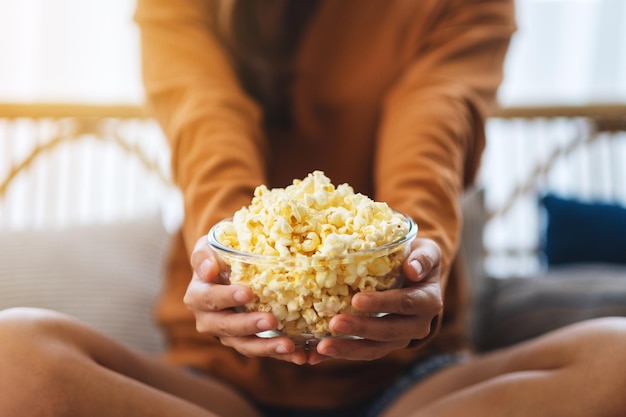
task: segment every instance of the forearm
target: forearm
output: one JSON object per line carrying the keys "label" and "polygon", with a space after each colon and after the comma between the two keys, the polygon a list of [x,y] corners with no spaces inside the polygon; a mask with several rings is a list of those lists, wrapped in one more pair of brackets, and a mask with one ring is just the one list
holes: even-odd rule
{"label": "forearm", "polygon": [[[446,278],[457,249],[461,222],[459,198],[467,178],[472,172],[467,173],[469,153],[480,154],[483,142],[480,120],[476,120],[465,103],[441,93],[433,91],[431,98],[421,97],[427,105],[423,106],[397,104],[404,109],[390,112],[381,128],[381,136],[397,138],[402,135],[406,137],[405,141],[395,140],[381,141],[376,159],[377,198],[390,204],[393,208],[407,213],[417,221],[419,228],[418,236],[433,239],[442,250],[442,277]],[[475,148],[469,149],[465,143],[471,139],[475,142]]]}
{"label": "forearm", "polygon": [[459,197],[464,188],[473,183],[485,144],[484,122],[491,108],[495,106],[497,89],[502,79],[503,62],[512,35],[515,29],[513,0],[482,0],[471,2],[458,0],[452,2],[439,17],[437,23],[421,36],[422,41],[416,45],[416,58],[388,93],[382,108],[382,121],[379,133],[375,175],[377,197],[414,216],[420,227],[420,235],[434,240],[441,246],[443,267],[442,282],[444,287],[451,264],[457,250],[461,223]]}
{"label": "forearm", "polygon": [[191,251],[197,239],[209,229],[212,224],[249,202],[255,187],[265,180],[265,143],[261,128],[261,115],[259,107],[241,90],[230,59],[212,30],[210,2],[195,0],[139,0],[136,19],[141,29],[144,85],[150,109],[160,124],[171,145],[173,176],[184,197],[185,215],[183,230],[187,251]]}

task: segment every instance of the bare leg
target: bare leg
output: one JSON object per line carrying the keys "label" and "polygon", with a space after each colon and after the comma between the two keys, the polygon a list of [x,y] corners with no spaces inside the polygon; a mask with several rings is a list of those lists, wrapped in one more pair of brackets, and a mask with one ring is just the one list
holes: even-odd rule
{"label": "bare leg", "polygon": [[193,376],[122,346],[108,338],[65,316],[47,311],[31,309],[13,309],[0,312],[0,415],[5,416],[129,416],[244,417],[260,416],[241,395],[217,381]]}
{"label": "bare leg", "polygon": [[385,413],[383,417],[434,417],[515,416],[620,417],[626,415],[626,396],[623,391],[626,386],[626,318],[603,318],[575,324],[522,344],[472,359],[467,363],[444,370],[412,389],[402,397]]}

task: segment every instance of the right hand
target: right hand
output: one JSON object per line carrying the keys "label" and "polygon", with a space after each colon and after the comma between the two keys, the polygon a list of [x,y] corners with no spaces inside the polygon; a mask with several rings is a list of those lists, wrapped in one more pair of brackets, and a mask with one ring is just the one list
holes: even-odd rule
{"label": "right hand", "polygon": [[275,316],[267,312],[253,312],[245,313],[235,312],[232,308],[244,305],[253,300],[253,295],[250,289],[246,286],[234,284],[230,285],[222,283],[219,276],[220,264],[218,257],[207,243],[205,236],[197,241],[191,257],[191,264],[194,271],[193,276],[184,297],[184,301],[188,308],[194,313],[196,320],[196,328],[201,333],[210,335],[219,339],[222,344],[233,348],[243,355],[250,357],[270,357],[299,364],[307,363],[307,354],[301,350],[296,350],[294,343],[288,337],[260,338],[254,334],[262,331],[276,329],[278,322]]}

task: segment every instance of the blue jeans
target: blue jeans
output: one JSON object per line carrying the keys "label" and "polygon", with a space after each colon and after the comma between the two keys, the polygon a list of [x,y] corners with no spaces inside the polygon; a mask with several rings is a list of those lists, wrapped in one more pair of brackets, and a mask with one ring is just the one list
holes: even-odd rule
{"label": "blue jeans", "polygon": [[372,398],[354,406],[338,410],[329,410],[295,409],[260,405],[259,409],[265,417],[378,417],[389,406],[405,392],[428,377],[445,368],[463,361],[465,355],[458,353],[442,353],[426,357],[412,365],[410,369],[390,386]]}

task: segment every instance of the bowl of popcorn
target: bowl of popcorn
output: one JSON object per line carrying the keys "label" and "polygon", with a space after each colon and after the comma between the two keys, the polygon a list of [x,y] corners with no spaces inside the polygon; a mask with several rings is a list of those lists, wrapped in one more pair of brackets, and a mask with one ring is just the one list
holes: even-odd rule
{"label": "bowl of popcorn", "polygon": [[352,337],[348,335],[332,334],[328,323],[337,314],[365,314],[354,309],[351,304],[351,297],[359,291],[381,291],[400,287],[403,281],[402,264],[410,250],[410,244],[417,234],[417,225],[411,218],[390,208],[386,203],[376,202],[363,194],[355,193],[350,185],[342,184],[335,187],[322,171],[315,171],[302,180],[295,180],[288,187],[269,189],[263,185],[256,188],[251,204],[235,212],[232,218],[224,219],[212,227],[208,235],[209,244],[221,260],[220,275],[224,282],[249,286],[254,295],[254,300],[243,307],[241,311],[265,311],[273,313],[279,321],[277,330],[257,334],[262,337],[289,336],[299,345],[309,344],[326,337]]}

